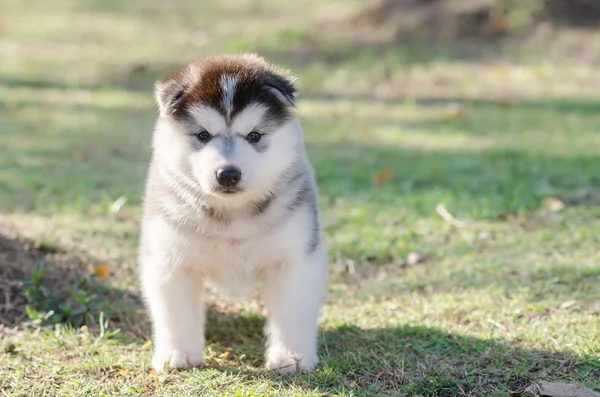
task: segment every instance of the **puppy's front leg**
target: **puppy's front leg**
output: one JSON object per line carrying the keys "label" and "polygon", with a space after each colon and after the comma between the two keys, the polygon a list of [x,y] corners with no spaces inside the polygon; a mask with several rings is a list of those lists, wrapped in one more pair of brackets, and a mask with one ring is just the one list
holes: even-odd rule
{"label": "puppy's front leg", "polygon": [[152,367],[157,371],[163,370],[166,366],[170,369],[198,366],[203,361],[204,333],[204,326],[205,318],[203,296],[203,287],[193,275],[191,271],[180,266],[167,266],[155,262],[153,258],[146,258],[142,264],[142,288],[149,307],[153,325],[154,343],[154,355],[152,361]]}
{"label": "puppy's front leg", "polygon": [[268,339],[268,343],[266,356],[267,368],[285,373],[294,373],[303,369],[312,370],[318,362],[317,344],[318,336],[318,318],[325,288],[326,278],[325,256],[320,248],[298,260],[291,260],[286,264],[269,270],[267,275],[266,302],[268,313],[268,320],[265,329]]}

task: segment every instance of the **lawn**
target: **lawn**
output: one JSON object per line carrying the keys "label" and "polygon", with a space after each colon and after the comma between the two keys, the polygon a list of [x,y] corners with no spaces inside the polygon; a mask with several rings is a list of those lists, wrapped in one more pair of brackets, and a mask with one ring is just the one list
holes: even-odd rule
{"label": "lawn", "polygon": [[[591,63],[549,59],[544,52],[481,52],[479,58],[463,56],[451,47],[434,48],[385,43],[363,44],[341,23],[360,7],[361,1],[332,2],[263,0],[192,2],[59,0],[34,4],[4,0],[0,20],[0,384],[0,395],[15,396],[468,396],[507,396],[538,380],[575,382],[600,391],[600,100],[597,89],[600,71]],[[213,296],[207,329],[206,363],[199,369],[159,375],[150,372],[150,323],[140,300],[135,261],[141,198],[156,111],[152,91],[154,81],[199,55],[255,50],[296,73],[300,90],[298,112],[304,127],[308,154],[316,170],[332,277],[321,319],[320,365],[315,372],[284,378],[263,370],[264,307],[254,296],[240,303]],[[25,304],[44,315],[52,298],[62,299],[62,317],[76,324],[43,326],[25,312]],[[86,312],[73,313],[82,304]]]}

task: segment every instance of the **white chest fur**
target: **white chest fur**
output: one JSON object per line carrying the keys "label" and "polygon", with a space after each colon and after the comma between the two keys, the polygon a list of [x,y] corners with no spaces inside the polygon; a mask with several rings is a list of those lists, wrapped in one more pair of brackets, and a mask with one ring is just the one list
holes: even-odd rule
{"label": "white chest fur", "polygon": [[[226,230],[221,229],[207,235],[198,231],[175,228],[160,218],[154,219],[147,223],[148,230],[146,234],[149,238],[147,246],[153,258],[153,265],[169,272],[181,267],[188,269],[191,277],[197,278],[198,284],[205,283],[221,292],[234,297],[239,297],[247,293],[254,284],[261,281],[263,271],[269,267],[286,265],[286,258],[301,257],[310,237],[310,228],[304,224],[308,222],[306,210],[302,209],[274,229],[265,231],[264,226],[257,222],[253,229],[252,224],[245,224],[244,238],[240,238],[237,233],[226,234]],[[231,230],[236,228],[233,224]]]}

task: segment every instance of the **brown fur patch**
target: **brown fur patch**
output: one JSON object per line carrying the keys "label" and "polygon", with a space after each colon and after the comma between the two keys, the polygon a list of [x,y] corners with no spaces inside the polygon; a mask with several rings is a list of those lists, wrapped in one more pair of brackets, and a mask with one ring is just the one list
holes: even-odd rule
{"label": "brown fur patch", "polygon": [[[156,84],[156,98],[163,115],[170,115],[176,118],[184,118],[188,116],[188,110],[193,106],[201,105],[213,108],[225,116],[229,113],[223,106],[224,95],[221,83],[223,76],[231,76],[237,80],[230,113],[231,118],[252,103],[260,103],[267,107],[267,121],[280,122],[288,119],[291,115],[291,108],[296,90],[291,77],[286,73],[257,55],[251,54],[223,55],[199,59],[190,63],[186,68],[171,75]],[[276,95],[272,90],[277,90],[281,96]],[[281,99],[285,98],[287,102]]]}

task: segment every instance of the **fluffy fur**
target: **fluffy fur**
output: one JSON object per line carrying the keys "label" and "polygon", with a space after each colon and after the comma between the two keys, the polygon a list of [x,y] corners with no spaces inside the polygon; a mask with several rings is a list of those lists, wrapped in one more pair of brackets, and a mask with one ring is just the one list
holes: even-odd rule
{"label": "fluffy fur", "polygon": [[[301,127],[294,114],[295,88],[290,77],[258,56],[247,54],[206,58],[191,63],[188,67],[157,83],[156,95],[159,111],[152,142],[153,150],[146,186],[139,253],[140,275],[143,292],[153,323],[154,353],[151,366],[156,370],[197,366],[203,361],[205,310],[205,286],[211,286],[226,294],[241,296],[257,283],[262,283],[268,313],[266,359],[266,368],[292,373],[300,369],[312,369],[318,363],[317,344],[317,321],[326,284],[326,256],[321,236],[315,181],[305,153]],[[240,182],[231,189],[220,185],[215,175],[222,167],[235,167],[241,171]]]}

